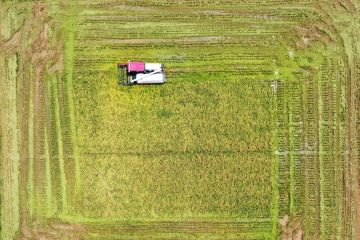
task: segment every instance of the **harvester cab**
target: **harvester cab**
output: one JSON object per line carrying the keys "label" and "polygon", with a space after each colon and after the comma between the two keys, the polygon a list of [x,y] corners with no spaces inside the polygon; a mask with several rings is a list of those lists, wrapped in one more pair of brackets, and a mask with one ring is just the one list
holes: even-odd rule
{"label": "harvester cab", "polygon": [[159,63],[152,63],[138,62],[130,61],[126,64],[118,64],[118,79],[120,84],[127,86],[137,84],[161,84],[166,82],[164,67],[164,65]]}

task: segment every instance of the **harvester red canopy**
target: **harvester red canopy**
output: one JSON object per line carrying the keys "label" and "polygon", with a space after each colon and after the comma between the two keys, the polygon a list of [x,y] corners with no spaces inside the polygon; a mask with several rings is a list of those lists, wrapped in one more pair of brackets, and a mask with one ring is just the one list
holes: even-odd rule
{"label": "harvester red canopy", "polygon": [[128,72],[144,72],[145,70],[145,63],[143,62],[128,62]]}

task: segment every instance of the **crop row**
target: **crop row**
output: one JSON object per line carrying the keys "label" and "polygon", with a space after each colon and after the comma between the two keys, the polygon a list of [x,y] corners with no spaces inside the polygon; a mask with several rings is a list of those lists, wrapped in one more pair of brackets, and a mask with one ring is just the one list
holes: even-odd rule
{"label": "crop row", "polygon": [[344,112],[341,106],[344,98],[344,80],[338,67],[341,62],[338,58],[330,56],[325,58],[320,68],[319,73],[315,73],[311,79],[301,78],[296,82],[278,82],[277,97],[278,135],[280,209],[280,215],[288,212],[297,211],[293,214],[300,215],[305,214],[306,218],[305,223],[307,236],[318,235],[328,238],[341,234],[338,230],[342,227],[342,223],[337,216],[341,216],[343,186],[342,182],[343,148],[344,140],[343,136],[344,118]]}

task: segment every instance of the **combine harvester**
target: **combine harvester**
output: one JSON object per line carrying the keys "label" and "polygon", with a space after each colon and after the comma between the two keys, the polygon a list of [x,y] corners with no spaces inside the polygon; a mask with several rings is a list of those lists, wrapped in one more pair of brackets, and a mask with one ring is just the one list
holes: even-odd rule
{"label": "combine harvester", "polygon": [[119,84],[123,85],[128,86],[136,84],[162,84],[166,82],[164,67],[164,65],[159,63],[152,63],[138,62],[130,61],[126,64],[118,64],[118,72]]}

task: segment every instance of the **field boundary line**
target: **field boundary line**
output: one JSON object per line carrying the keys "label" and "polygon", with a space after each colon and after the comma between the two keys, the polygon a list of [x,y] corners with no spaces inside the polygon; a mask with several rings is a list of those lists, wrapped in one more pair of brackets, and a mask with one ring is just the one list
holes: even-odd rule
{"label": "field boundary line", "polygon": [[67,8],[67,12],[70,13],[66,18],[64,25],[64,30],[63,31],[65,36],[64,43],[65,75],[66,73],[66,92],[68,99],[69,114],[70,120],[70,125],[71,137],[73,148],[73,154],[75,165],[75,195],[79,194],[81,182],[80,169],[80,154],[78,143],[78,138],[76,126],[76,112],[75,108],[73,86],[74,67],[75,59],[74,61],[75,37],[74,29],[76,21],[75,17],[76,13],[76,4],[70,1],[64,0],[65,4],[70,7]]}
{"label": "field boundary line", "polygon": [[58,92],[58,88],[57,86],[58,82],[56,76],[52,76],[54,77],[51,77],[52,84],[52,88],[54,99],[54,109],[55,115],[56,131],[58,147],[58,153],[60,172],[61,186],[62,208],[62,209],[66,214],[67,206],[67,194],[66,183],[67,185],[66,179],[64,161],[63,143],[62,134],[60,114],[60,109]]}
{"label": "field boundary line", "polygon": [[[279,172],[278,166],[279,166],[278,162],[279,160],[277,154],[276,154],[278,150],[277,149],[278,146],[277,141],[277,107],[277,97],[276,93],[274,93],[272,99],[272,107],[271,111],[272,115],[272,123],[273,127],[272,132],[272,157],[273,161],[272,172],[272,182],[273,196],[272,205],[271,209],[273,226],[272,227],[272,233],[273,239],[278,239],[278,231],[279,209],[279,175],[278,170]],[[276,84],[278,84],[278,80],[276,80]]]}
{"label": "field boundary line", "polygon": [[320,221],[321,219],[320,228],[320,234],[322,238],[326,236],[325,219],[326,211],[325,207],[324,190],[324,183],[325,179],[324,170],[323,147],[322,132],[322,123],[323,119],[322,112],[323,108],[322,91],[322,80],[321,75],[326,73],[321,72],[321,67],[320,66],[320,70],[317,76],[318,80],[317,81],[317,90],[318,112],[317,116],[318,116],[317,122],[318,146],[319,169],[319,173],[320,179],[319,178],[320,191]]}

